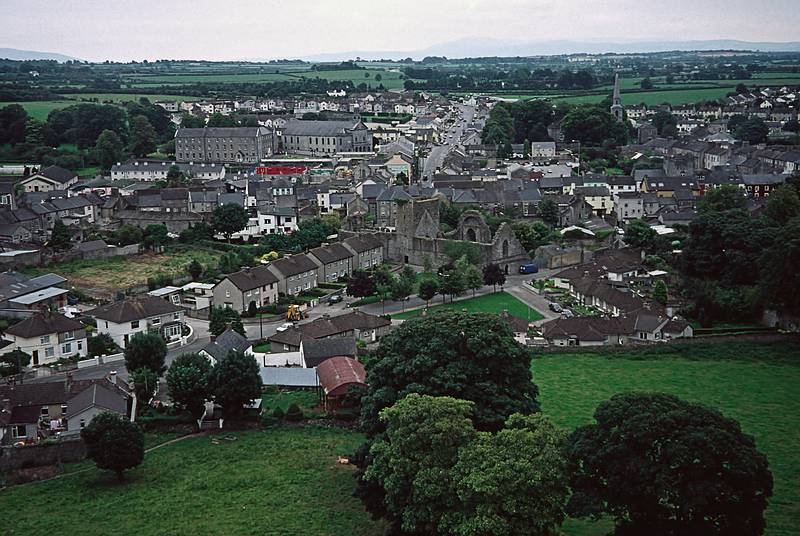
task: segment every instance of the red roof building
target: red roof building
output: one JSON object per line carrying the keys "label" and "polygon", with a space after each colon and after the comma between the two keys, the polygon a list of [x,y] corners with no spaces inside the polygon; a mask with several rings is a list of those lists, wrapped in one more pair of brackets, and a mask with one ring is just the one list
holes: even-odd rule
{"label": "red roof building", "polygon": [[326,411],[334,410],[342,406],[342,400],[352,387],[366,388],[366,373],[363,365],[355,359],[342,356],[336,356],[328,359],[319,364],[316,368],[319,384],[322,388],[324,393],[324,405]]}

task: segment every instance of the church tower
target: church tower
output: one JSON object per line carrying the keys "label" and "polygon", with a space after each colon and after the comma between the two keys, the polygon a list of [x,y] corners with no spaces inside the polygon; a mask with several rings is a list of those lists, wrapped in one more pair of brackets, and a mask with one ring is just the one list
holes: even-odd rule
{"label": "church tower", "polygon": [[610,109],[611,114],[619,121],[622,122],[624,118],[623,108],[620,101],[620,95],[619,80],[618,73],[615,73],[614,88],[613,87],[612,105]]}

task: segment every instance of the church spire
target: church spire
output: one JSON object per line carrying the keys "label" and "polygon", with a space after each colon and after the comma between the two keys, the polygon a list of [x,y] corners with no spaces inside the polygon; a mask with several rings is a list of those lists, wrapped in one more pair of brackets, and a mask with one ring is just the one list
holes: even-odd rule
{"label": "church spire", "polygon": [[624,117],[623,108],[621,104],[619,82],[619,78],[618,73],[615,73],[614,85],[612,99],[612,105],[610,109],[611,114],[619,121],[623,121]]}

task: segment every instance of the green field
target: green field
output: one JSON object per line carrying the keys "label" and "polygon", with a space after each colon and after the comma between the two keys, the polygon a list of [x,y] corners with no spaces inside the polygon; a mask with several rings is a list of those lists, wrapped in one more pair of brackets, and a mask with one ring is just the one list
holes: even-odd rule
{"label": "green field", "polygon": [[129,75],[125,76],[126,80],[135,82],[139,82],[149,84],[159,83],[180,85],[184,84],[203,83],[249,83],[268,82],[292,80],[294,78],[284,73],[275,73],[263,72],[265,73],[229,74],[179,74],[169,75],[165,74],[147,75]]}
{"label": "green field", "polygon": [[[486,312],[498,314],[506,310],[513,316],[532,321],[544,318],[539,312],[525,304],[510,294],[504,291],[495,293],[443,304],[435,304],[434,300],[429,308],[430,313],[442,309],[461,311],[465,309],[469,312]],[[421,314],[422,309],[418,309],[390,315],[392,318],[404,320]]]}
{"label": "green field", "polygon": [[125,93],[83,93],[71,95],[74,100],[90,100],[95,99],[99,102],[112,102],[116,103],[132,101],[136,101],[143,97],[148,99],[152,102],[161,100],[180,101],[178,102],[199,100],[201,98],[185,95],[149,94]]}
{"label": "green field", "polygon": [[[570,354],[550,355],[534,360],[532,367],[535,383],[539,386],[542,411],[550,416],[560,425],[570,429],[590,422],[596,405],[616,393],[635,390],[668,392],[691,401],[701,402],[719,409],[725,415],[739,420],[745,432],[754,435],[758,446],[768,457],[775,481],[774,492],[767,514],[769,536],[796,534],[800,510],[800,459],[797,455],[800,445],[800,403],[796,394],[800,384],[800,348],[796,346],[780,346],[728,343],[693,349],[687,345],[674,348],[664,347],[651,354],[619,354],[615,357],[605,357],[592,354]],[[564,525],[567,536],[601,536],[609,530],[609,523],[596,524],[571,520]]]}
{"label": "green field", "polygon": [[73,101],[64,100],[62,101],[34,101],[12,102],[6,102],[0,103],[0,107],[4,107],[13,104],[19,104],[25,109],[29,116],[42,121],[45,121],[52,110],[59,109],[75,104]]}
{"label": "green field", "polygon": [[142,466],[129,472],[125,483],[118,483],[112,474],[95,469],[52,481],[35,483],[0,491],[4,512],[15,512],[4,520],[4,535],[60,534],[69,529],[92,535],[125,533],[140,535],[231,535],[298,534],[341,536],[377,536],[383,533],[384,525],[370,519],[357,499],[352,497],[354,466],[337,464],[337,456],[352,454],[363,438],[358,434],[340,429],[304,428],[281,428],[241,433],[230,432],[236,441],[221,440],[215,446],[208,437],[191,438],[148,453]]}

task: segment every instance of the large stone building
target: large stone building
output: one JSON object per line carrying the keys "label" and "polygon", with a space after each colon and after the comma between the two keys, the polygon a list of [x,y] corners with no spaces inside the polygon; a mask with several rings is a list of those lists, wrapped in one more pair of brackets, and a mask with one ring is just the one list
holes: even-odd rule
{"label": "large stone building", "polygon": [[257,164],[263,159],[272,155],[274,146],[274,137],[273,132],[263,127],[207,127],[205,128],[181,128],[176,131],[175,140],[176,161],[182,163],[188,162],[201,163]]}
{"label": "large stone building", "polygon": [[372,152],[372,136],[368,129],[360,120],[340,121],[328,121],[298,120],[294,119],[287,122],[281,134],[283,150],[288,153],[308,155],[318,155],[353,152]]}
{"label": "large stone building", "polygon": [[[407,202],[398,207],[396,231],[392,232],[381,232],[368,235],[384,243],[385,258],[398,262],[423,265],[427,256],[433,264],[444,264],[450,260],[446,254],[450,243],[473,243],[479,253],[484,264],[498,264],[507,274],[514,271],[521,265],[531,261],[529,256],[509,225],[503,222],[493,235],[480,212],[472,210],[466,211],[462,214],[456,229],[446,234],[440,230],[440,198]],[[343,231],[340,235],[349,236],[353,234]]]}

